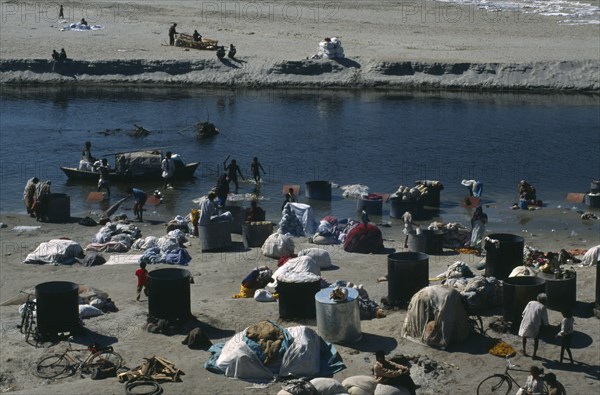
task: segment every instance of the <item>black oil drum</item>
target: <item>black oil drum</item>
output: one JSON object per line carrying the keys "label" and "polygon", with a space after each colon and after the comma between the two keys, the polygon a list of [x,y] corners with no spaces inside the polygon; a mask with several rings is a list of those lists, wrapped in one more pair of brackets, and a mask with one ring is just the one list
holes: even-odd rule
{"label": "black oil drum", "polygon": [[421,200],[413,201],[405,201],[400,198],[391,198],[390,201],[391,205],[390,210],[390,217],[395,218],[402,218],[405,212],[410,212],[414,220],[422,219],[424,215],[423,210],[423,204]]}
{"label": "black oil drum", "polygon": [[228,211],[232,214],[233,220],[231,223],[231,233],[238,234],[242,235],[242,225],[245,223],[246,209],[242,207],[238,206],[224,206],[221,210],[222,213]]}
{"label": "black oil drum", "polygon": [[66,223],[70,221],[70,199],[69,195],[62,193],[51,193],[48,199],[48,207],[47,212],[48,222],[55,223]]}
{"label": "black oil drum", "polygon": [[498,247],[493,243],[487,242],[484,247],[486,251],[486,267],[485,276],[490,277],[494,277],[499,280],[503,280],[507,278],[514,268],[523,264],[524,239],[522,237],[510,234],[489,234],[488,238],[500,241]]}
{"label": "black oil drum", "polygon": [[414,233],[410,233],[408,239],[408,250],[411,252],[422,252],[431,255],[441,255],[443,252],[443,231],[426,229],[420,231],[420,234]]}
{"label": "black oil drum", "polygon": [[148,277],[148,307],[150,316],[159,319],[165,319],[169,321],[181,320],[185,321],[191,318],[190,285],[191,276],[190,272],[184,269],[174,268],[165,268],[154,270],[149,272]]}
{"label": "black oil drum", "polygon": [[39,284],[35,287],[36,303],[37,331],[41,334],[43,338],[54,337],[61,333],[70,333],[78,331],[81,328],[79,322],[79,285],[74,283],[63,281],[53,281]]}
{"label": "black oil drum", "polygon": [[424,206],[439,208],[440,204],[440,198],[441,190],[440,188],[428,187],[427,190],[427,194],[425,194],[422,198],[422,202]]}
{"label": "black oil drum", "polygon": [[256,247],[262,247],[262,246],[270,235],[273,233],[273,223],[266,221],[261,222],[244,223],[242,227],[242,237],[243,243],[245,248]]}
{"label": "black oil drum", "polygon": [[398,306],[406,306],[410,301],[413,295],[421,289],[429,285],[429,255],[419,252],[401,252],[388,255],[388,304]]}
{"label": "black oil drum", "polygon": [[297,283],[278,281],[276,289],[279,294],[278,305],[279,303],[279,315],[281,319],[316,318],[316,309],[315,296],[320,290],[320,280],[316,280],[318,281]]}
{"label": "black oil drum", "polygon": [[359,198],[357,201],[357,211],[365,211],[367,214],[381,216],[382,214],[383,198],[377,199],[367,199]]}
{"label": "black oil drum", "polygon": [[513,277],[505,279],[502,284],[503,298],[503,316],[506,321],[510,321],[514,323],[520,323],[523,311],[528,302],[536,300],[538,294],[545,292],[546,288],[545,279],[538,277],[522,276],[524,277]]}
{"label": "black oil drum", "polygon": [[545,286],[545,292],[547,296],[547,308],[561,312],[571,310],[575,307],[577,295],[576,294],[576,274],[569,278],[564,278],[556,279],[553,275],[545,274],[540,276],[542,278],[546,281]]}
{"label": "black oil drum", "polygon": [[585,195],[585,201],[587,206],[591,208],[600,208],[600,192],[596,192],[595,194],[591,194],[591,193]]}
{"label": "black oil drum", "polygon": [[328,181],[307,181],[306,184],[305,194],[306,198],[316,200],[331,200],[332,198],[331,183]]}

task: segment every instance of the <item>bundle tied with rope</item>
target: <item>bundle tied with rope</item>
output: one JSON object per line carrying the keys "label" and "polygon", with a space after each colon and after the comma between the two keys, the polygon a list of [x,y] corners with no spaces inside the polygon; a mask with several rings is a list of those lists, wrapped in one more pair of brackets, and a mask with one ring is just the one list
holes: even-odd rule
{"label": "bundle tied with rope", "polygon": [[[180,369],[175,368],[174,364],[163,358],[158,356],[154,356],[150,358],[144,358],[143,364],[129,371],[121,373],[117,375],[119,382],[123,383],[127,383],[126,389],[126,393],[130,393],[131,388],[147,385],[152,387],[154,391],[158,391],[159,386],[157,382],[176,382],[181,381],[180,376],[184,374]],[[150,392],[148,393],[157,394],[162,393],[162,388],[159,392]],[[141,393],[136,391],[136,394]]]}

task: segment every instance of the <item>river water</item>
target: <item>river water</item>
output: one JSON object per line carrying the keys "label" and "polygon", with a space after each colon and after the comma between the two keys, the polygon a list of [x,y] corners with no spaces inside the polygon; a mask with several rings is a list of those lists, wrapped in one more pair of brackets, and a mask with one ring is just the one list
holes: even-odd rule
{"label": "river water", "polygon": [[[301,184],[301,202],[306,181],[329,180],[338,185],[365,184],[374,192],[394,192],[399,185],[411,185],[419,179],[439,180],[444,184],[439,220],[468,223],[471,214],[457,204],[466,193],[459,181],[476,177],[484,183],[484,200],[491,227],[499,231],[522,231],[525,223],[539,232],[558,227],[568,233],[596,229],[578,221],[566,223],[576,217],[574,209],[585,209],[585,205],[568,203],[565,199],[567,192],[588,192],[591,180],[600,177],[600,121],[598,96],[450,93],[408,93],[337,91],[245,91],[172,88],[60,88],[4,87],[1,99],[0,130],[1,134],[0,209],[1,213],[25,213],[21,200],[24,183],[32,176],[52,180],[52,191],[70,194],[72,215],[81,216],[98,213],[110,203],[88,203],[85,198],[95,185],[68,182],[59,165],[77,166],[83,142],[92,141],[94,156],[145,148],[165,148],[181,155],[184,161],[201,161],[195,180],[178,183],[175,190],[166,192],[164,204],[151,209],[146,217],[170,218],[177,214],[187,214],[194,205],[191,200],[207,193],[214,184],[227,155],[237,160],[246,176],[250,176],[250,162],[256,155],[267,172],[260,187],[241,182],[240,193],[259,193],[269,220],[279,221],[283,183]],[[510,210],[510,206],[517,200],[516,186],[520,179],[528,179],[536,188],[546,207],[533,213]],[[356,217],[356,201],[342,198],[342,189],[334,189],[332,203],[313,202],[316,216]],[[191,125],[210,119],[221,131],[214,139],[197,141]],[[134,123],[152,131],[145,139],[130,136]],[[113,202],[125,194],[126,185],[113,185]],[[135,185],[150,192],[160,187],[160,183]],[[389,218],[389,205],[384,205],[384,217],[374,220],[398,222]]]}

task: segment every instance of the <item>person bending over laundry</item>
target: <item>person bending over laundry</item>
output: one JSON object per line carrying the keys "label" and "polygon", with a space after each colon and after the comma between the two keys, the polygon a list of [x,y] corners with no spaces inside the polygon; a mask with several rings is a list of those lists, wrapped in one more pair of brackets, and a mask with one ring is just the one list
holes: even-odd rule
{"label": "person bending over laundry", "polygon": [[38,177],[33,177],[27,181],[23,194],[23,198],[24,202],[27,212],[31,217],[35,218],[34,208],[35,196],[36,188],[39,181]]}
{"label": "person bending over laundry", "polygon": [[48,181],[41,182],[37,184],[34,196],[34,210],[37,221],[43,222],[47,220],[48,208],[50,198],[51,190],[51,181],[47,180]]}
{"label": "person bending over laundry", "polygon": [[143,207],[147,200],[147,194],[141,190],[136,188],[130,188],[126,191],[129,195],[133,196],[134,202],[133,211],[139,221],[143,223]]}

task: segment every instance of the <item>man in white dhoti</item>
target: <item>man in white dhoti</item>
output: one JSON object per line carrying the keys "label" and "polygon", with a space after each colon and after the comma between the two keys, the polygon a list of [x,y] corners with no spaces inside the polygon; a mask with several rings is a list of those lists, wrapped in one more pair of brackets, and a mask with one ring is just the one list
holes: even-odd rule
{"label": "man in white dhoti", "polygon": [[541,325],[549,325],[547,310],[545,306],[547,299],[546,294],[542,293],[537,296],[537,301],[530,301],[526,306],[523,312],[518,334],[522,337],[522,354],[527,356],[526,349],[527,338],[534,338],[534,346],[532,358],[537,358],[536,352],[537,354]]}

